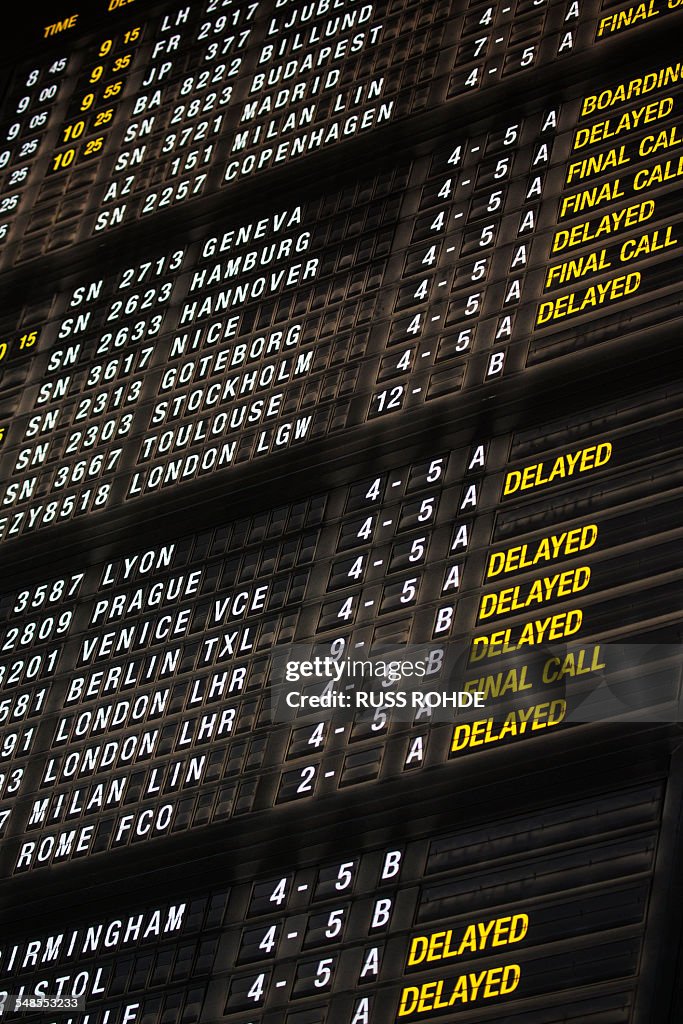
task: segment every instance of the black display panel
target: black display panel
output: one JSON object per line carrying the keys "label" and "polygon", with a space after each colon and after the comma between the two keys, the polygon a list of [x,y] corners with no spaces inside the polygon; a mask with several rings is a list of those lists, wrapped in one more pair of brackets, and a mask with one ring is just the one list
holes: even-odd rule
{"label": "black display panel", "polygon": [[188,3],[101,0],[79,10],[43,5],[27,13],[3,56],[0,150],[0,1011],[10,1019],[77,1024],[398,1024],[403,1021],[632,1024],[676,1022],[680,926],[681,654],[679,291],[682,66],[677,49],[679,4],[460,0],[267,0]]}

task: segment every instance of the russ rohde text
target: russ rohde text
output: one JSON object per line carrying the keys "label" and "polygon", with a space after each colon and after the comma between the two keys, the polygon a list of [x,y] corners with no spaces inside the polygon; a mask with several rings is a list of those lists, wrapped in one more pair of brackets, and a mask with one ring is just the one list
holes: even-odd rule
{"label": "russ rohde text", "polygon": [[484,707],[484,694],[480,692],[454,691],[449,692],[416,690],[372,692],[359,690],[352,693],[331,691],[320,694],[306,694],[297,690],[287,691],[286,698],[287,707],[299,709],[304,708],[378,709],[405,708],[453,709],[472,707]]}

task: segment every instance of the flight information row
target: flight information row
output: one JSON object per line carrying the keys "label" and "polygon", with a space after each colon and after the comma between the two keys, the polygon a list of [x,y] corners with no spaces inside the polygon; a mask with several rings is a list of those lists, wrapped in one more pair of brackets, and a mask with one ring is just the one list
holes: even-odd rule
{"label": "flight information row", "polygon": [[[22,871],[179,832],[286,802],[328,797],[351,786],[392,779],[485,750],[549,734],[567,721],[601,720],[584,702],[614,668],[601,641],[638,638],[654,622],[659,631],[677,615],[672,585],[680,574],[674,535],[680,482],[674,460],[678,445],[668,396],[644,395],[616,416],[609,407],[563,427],[574,437],[572,447],[551,447],[561,423],[547,429],[490,439],[364,480],[214,531],[129,554],[12,592],[2,600],[0,738],[6,870]],[[613,692],[625,694],[603,714],[667,714],[677,721],[679,670],[671,651],[633,650],[628,657],[617,651]],[[336,705],[320,699],[332,683],[370,658],[378,659],[379,687],[362,699],[339,693]],[[437,715],[438,692],[460,690],[470,719],[456,718],[453,702]],[[418,683],[407,697],[396,697],[407,664]],[[315,692],[308,665],[319,657],[326,667]],[[648,588],[647,621],[642,615],[642,587]]]}
{"label": "flight information row", "polygon": [[[280,1020],[377,1024],[397,1020],[421,1020],[427,1012],[447,1021],[471,1006],[486,1020],[499,1019],[502,1006],[514,999],[519,1020],[537,1020],[533,996],[559,988],[565,1012],[590,994],[598,1021],[603,998],[618,983],[622,1005],[629,1005],[647,921],[664,788],[655,783],[601,792],[590,799],[562,800],[548,808],[481,821],[456,830],[414,821],[400,843],[344,841],[342,850],[329,839],[313,856],[305,849],[296,869],[284,862],[278,874],[260,865],[269,851],[263,846],[248,881],[237,866],[226,868],[222,889],[202,890],[191,872],[187,895],[165,893],[163,901],[133,904],[129,895],[113,914],[78,914],[64,927],[28,932],[25,925],[0,947],[6,1012],[17,994],[48,994],[85,1000],[80,1013],[65,1017],[75,1024],[94,1020],[156,1023],[175,1010],[174,1020],[192,1021],[227,1017],[242,1024]],[[586,890],[592,892],[590,913],[585,908]]]}
{"label": "flight information row", "polygon": [[[8,340],[0,344],[3,392],[1,534],[5,540],[88,513],[107,509],[330,436],[369,421],[403,415],[512,373],[610,341],[635,346],[640,332],[676,315],[678,226],[660,177],[646,199],[630,203],[625,179],[611,177],[578,193],[558,194],[568,226],[555,229],[555,204],[535,203],[544,190],[541,165],[552,158],[555,111],[548,109],[526,124],[548,141],[527,145],[519,177],[515,177],[512,147],[524,136],[525,126],[514,122],[493,135],[491,165],[502,180],[483,194],[484,208],[454,198],[471,190],[482,144],[454,147],[434,162],[433,185],[404,189],[411,175],[408,164],[339,192],[273,212],[126,267],[106,278],[75,279],[57,294],[34,297],[5,322]],[[651,89],[664,88],[682,67],[663,67],[650,81]],[[663,103],[668,117],[679,94],[649,103],[656,115]],[[571,224],[585,204],[599,206],[594,216]],[[529,183],[522,213],[507,212]],[[619,103],[611,92],[581,102]],[[443,200],[423,216],[418,209],[435,198]],[[643,107],[619,115],[629,124]],[[564,149],[581,134],[565,132]],[[547,264],[554,249],[562,262]]]}
{"label": "flight information row", "polygon": [[[155,602],[162,604],[234,584],[249,584],[306,566],[313,566],[316,599],[324,593],[423,565],[428,554],[442,560],[452,551],[474,547],[486,554],[465,584],[476,589],[491,579],[556,559],[558,552],[530,563],[519,556],[489,553],[523,534],[557,530],[565,523],[619,507],[624,523],[629,521],[623,497],[650,486],[642,476],[642,467],[660,463],[657,499],[665,505],[666,491],[674,492],[679,480],[671,468],[680,434],[668,404],[677,391],[673,385],[624,402],[618,411],[609,405],[514,432],[476,438],[452,451],[439,445],[414,464],[378,473],[361,462],[351,471],[348,485],[312,495],[292,505],[281,505],[194,536],[182,536],[158,554],[136,554],[83,571],[74,571],[50,583],[42,583],[3,598],[0,607],[5,650],[10,652],[22,645],[15,633],[24,618],[61,614],[70,603],[85,597],[104,601],[91,623],[111,621],[144,610],[110,606],[101,589],[128,584],[153,572],[175,572],[214,563],[222,569],[209,571],[206,582],[178,585]],[[343,575],[343,565],[357,551],[382,548],[390,560]],[[429,534],[421,541],[426,550],[406,561],[398,544],[420,531]],[[55,621],[53,634],[45,630],[33,640],[45,643],[67,630]],[[622,540],[622,530],[604,524],[614,543]],[[584,546],[593,547],[596,537],[588,530]],[[87,626],[89,615],[80,614],[78,630]],[[486,527],[473,526],[474,521],[487,514]],[[445,445],[449,434],[445,430],[440,441]],[[596,478],[600,480],[600,493],[595,493]],[[28,634],[22,646],[32,646]],[[461,534],[460,522],[470,524]]]}
{"label": "flight information row", "polygon": [[439,3],[357,2],[333,0],[287,8],[262,2],[216,7],[212,1],[202,7],[177,2],[161,4],[145,14],[117,4],[110,14],[111,28],[80,36],[78,19],[46,37],[47,52],[22,68],[3,111],[0,195],[0,233],[6,267],[248,180],[254,175],[338,146],[390,124],[538,68],[646,28],[680,12],[672,1],[643,13],[626,3],[606,14],[595,0],[590,5],[554,0],[516,0],[507,5]]}

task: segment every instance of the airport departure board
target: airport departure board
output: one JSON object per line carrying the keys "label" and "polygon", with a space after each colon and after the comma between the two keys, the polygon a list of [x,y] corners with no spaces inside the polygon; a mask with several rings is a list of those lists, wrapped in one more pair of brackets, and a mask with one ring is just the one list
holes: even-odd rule
{"label": "airport departure board", "polygon": [[81,0],[20,10],[2,45],[0,152],[0,1016],[36,1024],[678,1024],[683,1013],[681,587],[681,252],[683,244],[683,5],[676,0]]}

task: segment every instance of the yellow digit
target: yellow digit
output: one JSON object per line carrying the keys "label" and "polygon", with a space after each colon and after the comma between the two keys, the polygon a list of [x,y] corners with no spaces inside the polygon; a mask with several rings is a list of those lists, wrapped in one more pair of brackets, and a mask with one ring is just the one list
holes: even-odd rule
{"label": "yellow digit", "polygon": [[112,50],[113,40],[107,39],[101,44],[98,55],[101,57],[105,56]]}
{"label": "yellow digit", "polygon": [[93,93],[89,93],[84,96],[81,102],[80,109],[83,111],[87,110],[91,107],[93,103],[95,98]]}
{"label": "yellow digit", "polygon": [[121,91],[123,84],[122,80],[117,82],[112,83],[106,87],[103,93],[103,98],[106,99],[112,98],[112,97],[117,95]]}
{"label": "yellow digit", "polygon": [[80,137],[83,133],[85,126],[85,122],[81,120],[71,125],[65,126],[63,130],[63,141],[66,142]]}
{"label": "yellow digit", "polygon": [[52,170],[55,171],[68,167],[73,162],[75,155],[75,149],[72,148],[56,154],[53,157],[53,163]]}
{"label": "yellow digit", "polygon": [[34,330],[20,337],[20,349],[28,348],[32,347],[38,339],[38,330]]}
{"label": "yellow digit", "polygon": [[94,127],[98,127],[109,122],[112,118],[114,113],[114,108],[109,108],[106,110],[102,111],[97,114],[94,123]]}
{"label": "yellow digit", "polygon": [[84,155],[90,155],[95,152],[99,151],[102,147],[104,141],[104,137],[100,137],[90,141],[86,144],[85,151]]}
{"label": "yellow digit", "polygon": [[92,69],[89,79],[90,83],[94,83],[98,81],[101,77],[103,73],[104,69],[102,65],[98,65]]}

